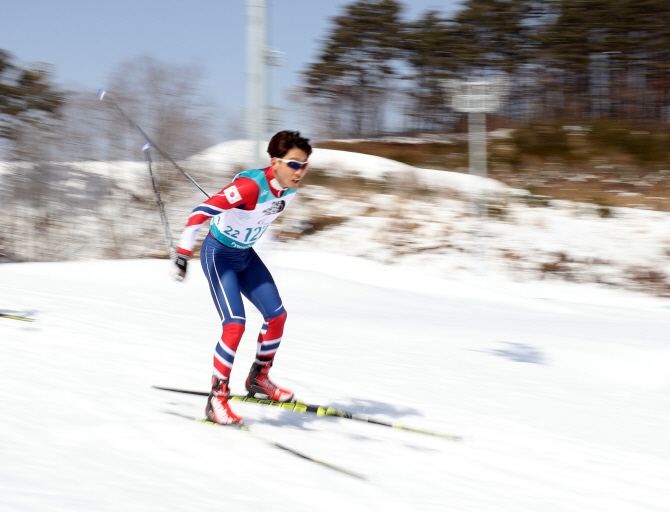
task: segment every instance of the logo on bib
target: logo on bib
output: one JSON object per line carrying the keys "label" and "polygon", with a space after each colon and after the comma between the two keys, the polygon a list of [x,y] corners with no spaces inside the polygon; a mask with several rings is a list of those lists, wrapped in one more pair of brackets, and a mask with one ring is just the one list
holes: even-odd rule
{"label": "logo on bib", "polygon": [[281,213],[285,207],[285,203],[284,199],[279,201],[271,203],[273,204],[269,208],[263,211],[263,215],[271,215]]}

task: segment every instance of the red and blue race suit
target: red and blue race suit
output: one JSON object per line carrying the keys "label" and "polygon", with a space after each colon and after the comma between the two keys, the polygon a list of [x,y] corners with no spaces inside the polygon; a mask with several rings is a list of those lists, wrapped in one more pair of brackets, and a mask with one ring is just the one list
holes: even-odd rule
{"label": "red and blue race suit", "polygon": [[200,255],[202,267],[209,284],[211,294],[222,322],[223,332],[214,352],[214,375],[228,380],[234,362],[235,354],[245,328],[246,321],[242,294],[262,313],[265,321],[258,337],[256,362],[263,364],[272,361],[279,347],[287,314],[280,297],[275,283],[269,271],[252,247],[264,233],[269,225],[278,217],[295,195],[295,189],[283,189],[274,178],[271,167],[264,170],[249,170],[238,174],[231,183],[219,193],[197,206],[192,212],[180,239],[178,253],[190,256],[201,226],[211,218],[210,231],[202,245]]}

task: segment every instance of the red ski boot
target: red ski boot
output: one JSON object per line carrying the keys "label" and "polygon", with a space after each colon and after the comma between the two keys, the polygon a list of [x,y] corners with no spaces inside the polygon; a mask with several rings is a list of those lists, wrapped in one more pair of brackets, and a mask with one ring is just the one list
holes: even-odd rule
{"label": "red ski boot", "polygon": [[294,396],[293,392],[279,387],[272,382],[268,377],[268,373],[272,364],[271,362],[263,365],[254,362],[246,381],[246,388],[248,392],[248,396],[253,397],[258,394],[263,395],[268,399],[279,402],[288,402],[293,400]]}
{"label": "red ski boot", "polygon": [[217,378],[216,376],[212,376],[212,388],[207,403],[205,412],[208,420],[220,424],[242,424],[243,418],[235,414],[229,407],[228,400],[230,393],[227,380]]}

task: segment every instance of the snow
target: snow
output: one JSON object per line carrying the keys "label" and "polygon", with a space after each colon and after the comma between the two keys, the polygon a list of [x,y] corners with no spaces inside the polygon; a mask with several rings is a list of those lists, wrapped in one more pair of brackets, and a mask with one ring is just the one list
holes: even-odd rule
{"label": "snow", "polygon": [[[205,398],[155,390],[154,385],[207,391],[220,325],[199,265],[193,261],[184,283],[171,282],[167,260],[140,259],[0,264],[0,310],[35,311],[35,323],[0,318],[0,511],[150,511],[154,510],[315,511],[500,511],[661,511],[670,509],[670,343],[670,298],[626,290],[625,275],[635,266],[668,271],[668,214],[622,208],[611,218],[599,218],[593,206],[556,201],[548,208],[531,208],[505,185],[462,174],[417,169],[363,155],[316,150],[310,162],[344,175],[362,170],[374,181],[412,173],[417,179],[454,189],[456,197],[409,198],[393,193],[338,197],[346,222],[285,243],[278,235],[312,215],[328,215],[326,198],[342,192],[306,185],[281,218],[287,220],[258,244],[258,250],[277,281],[289,318],[272,376],[308,403],[327,405],[406,426],[463,436],[462,443],[340,418],[309,415],[252,404],[233,403],[234,410],[245,417],[251,433],[204,425],[168,413],[203,416]],[[189,164],[225,176],[247,160],[253,145],[235,140],[193,157]],[[247,303],[247,326],[231,379],[233,392],[242,393],[262,319]],[[466,215],[469,206],[457,193],[468,193],[475,184],[505,207],[505,217],[480,224]],[[111,168],[128,190],[148,186],[140,164],[102,163],[80,169],[105,175]],[[540,279],[535,266],[560,251],[575,281]],[[363,481],[275,448],[260,437],[365,476]],[[585,275],[598,275],[609,286],[589,282]],[[447,240],[445,247],[426,250],[438,240]]]}
{"label": "snow", "polygon": [[[157,391],[151,385],[207,390],[219,325],[201,270],[194,264],[184,284],[169,281],[165,260],[131,260],[0,265],[0,305],[13,309],[29,308],[39,311],[33,324],[0,318],[0,372],[3,376],[0,493],[3,510],[37,511],[140,510],[439,510],[666,510],[670,501],[670,443],[667,437],[670,383],[669,311],[664,300],[574,283],[518,283],[490,278],[452,281],[355,257],[265,248],[262,253],[280,288],[290,318],[272,376],[308,403],[325,404],[409,426],[465,436],[461,443],[344,419],[318,417],[251,404],[234,403],[254,434],[366,476],[364,482],[273,447],[247,433],[190,422],[166,411],[202,416],[205,398]],[[232,376],[233,392],[241,392],[262,318],[249,305],[247,327]]]}

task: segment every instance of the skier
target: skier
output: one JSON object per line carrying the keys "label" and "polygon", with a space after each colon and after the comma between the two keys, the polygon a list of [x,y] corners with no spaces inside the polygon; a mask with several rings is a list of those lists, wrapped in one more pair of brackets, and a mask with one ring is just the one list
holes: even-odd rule
{"label": "skier", "polygon": [[245,329],[245,313],[241,295],[245,296],[263,315],[264,323],[257,340],[256,357],[246,381],[246,388],[250,396],[261,395],[275,401],[284,402],[293,400],[294,393],[278,386],[269,379],[268,374],[281,341],[287,314],[272,276],[252,247],[293,198],[298,187],[308,168],[307,161],[312,151],[309,139],[301,137],[299,132],[285,130],[274,135],[269,143],[267,151],[271,158],[269,167],[241,172],[220,192],[195,208],[192,212],[180,239],[175,262],[176,280],[182,280],[186,274],[187,264],[202,224],[211,218],[210,230],[201,247],[200,258],[213,300],[222,322],[223,333],[215,348],[211,391],[205,410],[208,420],[221,424],[241,423],[243,419],[231,410],[229,404],[229,379],[238,345]]}

